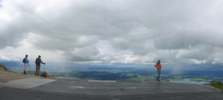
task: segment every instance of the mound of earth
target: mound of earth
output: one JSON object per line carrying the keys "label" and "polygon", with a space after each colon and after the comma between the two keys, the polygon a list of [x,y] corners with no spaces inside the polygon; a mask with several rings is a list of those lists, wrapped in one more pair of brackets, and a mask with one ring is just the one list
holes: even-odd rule
{"label": "mound of earth", "polygon": [[19,73],[12,72],[8,71],[8,70],[4,65],[0,64],[0,83],[3,82],[7,82],[11,80],[22,79],[28,77],[28,76],[23,75]]}
{"label": "mound of earth", "polygon": [[4,65],[0,64],[0,71],[7,71],[7,69]]}

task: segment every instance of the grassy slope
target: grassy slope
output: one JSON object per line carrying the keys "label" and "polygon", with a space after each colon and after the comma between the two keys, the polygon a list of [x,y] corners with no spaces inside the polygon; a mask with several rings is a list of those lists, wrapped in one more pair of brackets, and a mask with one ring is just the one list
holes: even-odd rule
{"label": "grassy slope", "polygon": [[0,64],[0,71],[7,71],[7,69],[4,65]]}
{"label": "grassy slope", "polygon": [[213,81],[209,84],[213,87],[219,89],[223,92],[223,83],[219,81]]}
{"label": "grassy slope", "polygon": [[7,71],[7,68],[3,65],[0,64],[0,82],[6,82],[11,80],[20,79],[26,78],[27,76],[17,73]]}

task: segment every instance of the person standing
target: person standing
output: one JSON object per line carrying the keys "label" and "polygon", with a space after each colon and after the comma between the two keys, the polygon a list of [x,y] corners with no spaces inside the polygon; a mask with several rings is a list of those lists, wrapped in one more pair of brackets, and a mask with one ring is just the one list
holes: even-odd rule
{"label": "person standing", "polygon": [[23,74],[26,75],[27,73],[27,69],[29,65],[28,55],[26,53],[25,58],[24,56],[22,63],[23,61]]}
{"label": "person standing", "polygon": [[160,81],[161,67],[162,69],[161,61],[159,59],[156,64],[153,66],[155,67],[157,71],[157,75],[156,80],[159,81]]}
{"label": "person standing", "polygon": [[40,70],[41,64],[45,64],[46,63],[42,62],[40,54],[36,59],[35,61],[36,67],[35,75],[38,76],[40,76]]}

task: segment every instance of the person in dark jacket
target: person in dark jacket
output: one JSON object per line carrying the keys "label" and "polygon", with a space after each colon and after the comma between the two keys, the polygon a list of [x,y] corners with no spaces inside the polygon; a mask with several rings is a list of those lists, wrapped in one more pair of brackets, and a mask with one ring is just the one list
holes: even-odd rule
{"label": "person in dark jacket", "polygon": [[27,74],[27,69],[29,65],[28,55],[26,53],[25,58],[24,56],[22,63],[23,61],[23,74]]}
{"label": "person in dark jacket", "polygon": [[36,67],[35,75],[38,76],[40,76],[40,70],[41,64],[47,64],[43,62],[42,62],[40,54],[36,59],[35,61]]}

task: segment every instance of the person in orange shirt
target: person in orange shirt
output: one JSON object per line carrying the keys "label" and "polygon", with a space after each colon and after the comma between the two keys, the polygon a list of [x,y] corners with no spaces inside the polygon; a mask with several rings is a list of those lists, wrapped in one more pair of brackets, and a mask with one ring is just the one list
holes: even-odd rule
{"label": "person in orange shirt", "polygon": [[159,59],[156,64],[153,66],[155,67],[157,71],[157,75],[156,80],[159,81],[160,81],[161,67],[162,69],[161,61]]}

